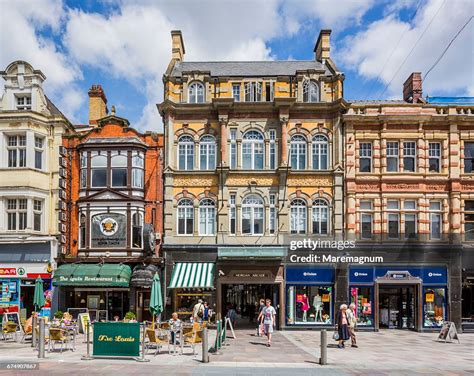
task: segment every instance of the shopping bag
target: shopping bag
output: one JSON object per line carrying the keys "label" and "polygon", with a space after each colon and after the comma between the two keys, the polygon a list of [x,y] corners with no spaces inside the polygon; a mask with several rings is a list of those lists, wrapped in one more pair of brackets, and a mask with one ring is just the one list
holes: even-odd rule
{"label": "shopping bag", "polygon": [[335,341],[338,341],[339,339],[339,335],[338,331],[334,331],[333,336],[332,336]]}

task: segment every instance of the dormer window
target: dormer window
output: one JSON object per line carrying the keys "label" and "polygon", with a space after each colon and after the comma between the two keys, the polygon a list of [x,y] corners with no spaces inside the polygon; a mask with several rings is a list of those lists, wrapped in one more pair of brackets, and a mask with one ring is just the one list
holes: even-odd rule
{"label": "dormer window", "polygon": [[202,83],[198,82],[193,82],[189,87],[189,103],[203,103],[204,101],[204,86]]}
{"label": "dormer window", "polygon": [[21,96],[16,96],[16,109],[19,110],[31,110],[31,96],[27,95],[23,95]]}
{"label": "dormer window", "polygon": [[319,101],[319,88],[317,84],[313,81],[309,80],[307,80],[303,82],[303,102],[310,103],[314,103]]}

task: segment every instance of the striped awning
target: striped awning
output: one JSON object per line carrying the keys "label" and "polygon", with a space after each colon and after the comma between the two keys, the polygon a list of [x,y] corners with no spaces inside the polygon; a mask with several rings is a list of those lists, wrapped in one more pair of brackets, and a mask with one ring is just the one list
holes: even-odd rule
{"label": "striped awning", "polygon": [[169,286],[170,289],[175,288],[206,288],[208,289],[213,288],[215,263],[184,262],[182,263],[178,262],[174,267]]}

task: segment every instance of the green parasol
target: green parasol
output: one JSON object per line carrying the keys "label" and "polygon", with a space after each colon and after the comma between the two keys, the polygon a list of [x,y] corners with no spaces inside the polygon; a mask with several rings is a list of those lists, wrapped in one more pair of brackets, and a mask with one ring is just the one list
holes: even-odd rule
{"label": "green parasol", "polygon": [[163,310],[163,300],[162,296],[160,280],[158,274],[159,273],[155,273],[152,283],[150,302],[150,306],[149,308],[152,315],[152,321],[154,327],[154,321],[155,317],[161,314]]}
{"label": "green parasol", "polygon": [[35,282],[35,286],[33,303],[38,312],[45,304],[45,300],[43,286],[43,280],[39,277],[38,277]]}

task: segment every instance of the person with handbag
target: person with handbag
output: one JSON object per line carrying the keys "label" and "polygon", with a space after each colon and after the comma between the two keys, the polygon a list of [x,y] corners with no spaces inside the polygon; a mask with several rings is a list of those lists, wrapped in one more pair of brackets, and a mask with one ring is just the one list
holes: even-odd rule
{"label": "person with handbag", "polygon": [[333,338],[339,341],[338,348],[343,349],[345,348],[344,342],[350,338],[349,325],[349,318],[347,314],[347,310],[348,308],[346,304],[342,304],[339,310],[336,315],[336,319],[335,332]]}
{"label": "person with handbag", "polygon": [[355,308],[355,303],[350,303],[348,311],[347,309],[347,314],[349,321],[349,330],[351,341],[351,347],[355,347],[356,348],[358,347],[356,341],[355,328],[357,324],[357,320]]}

